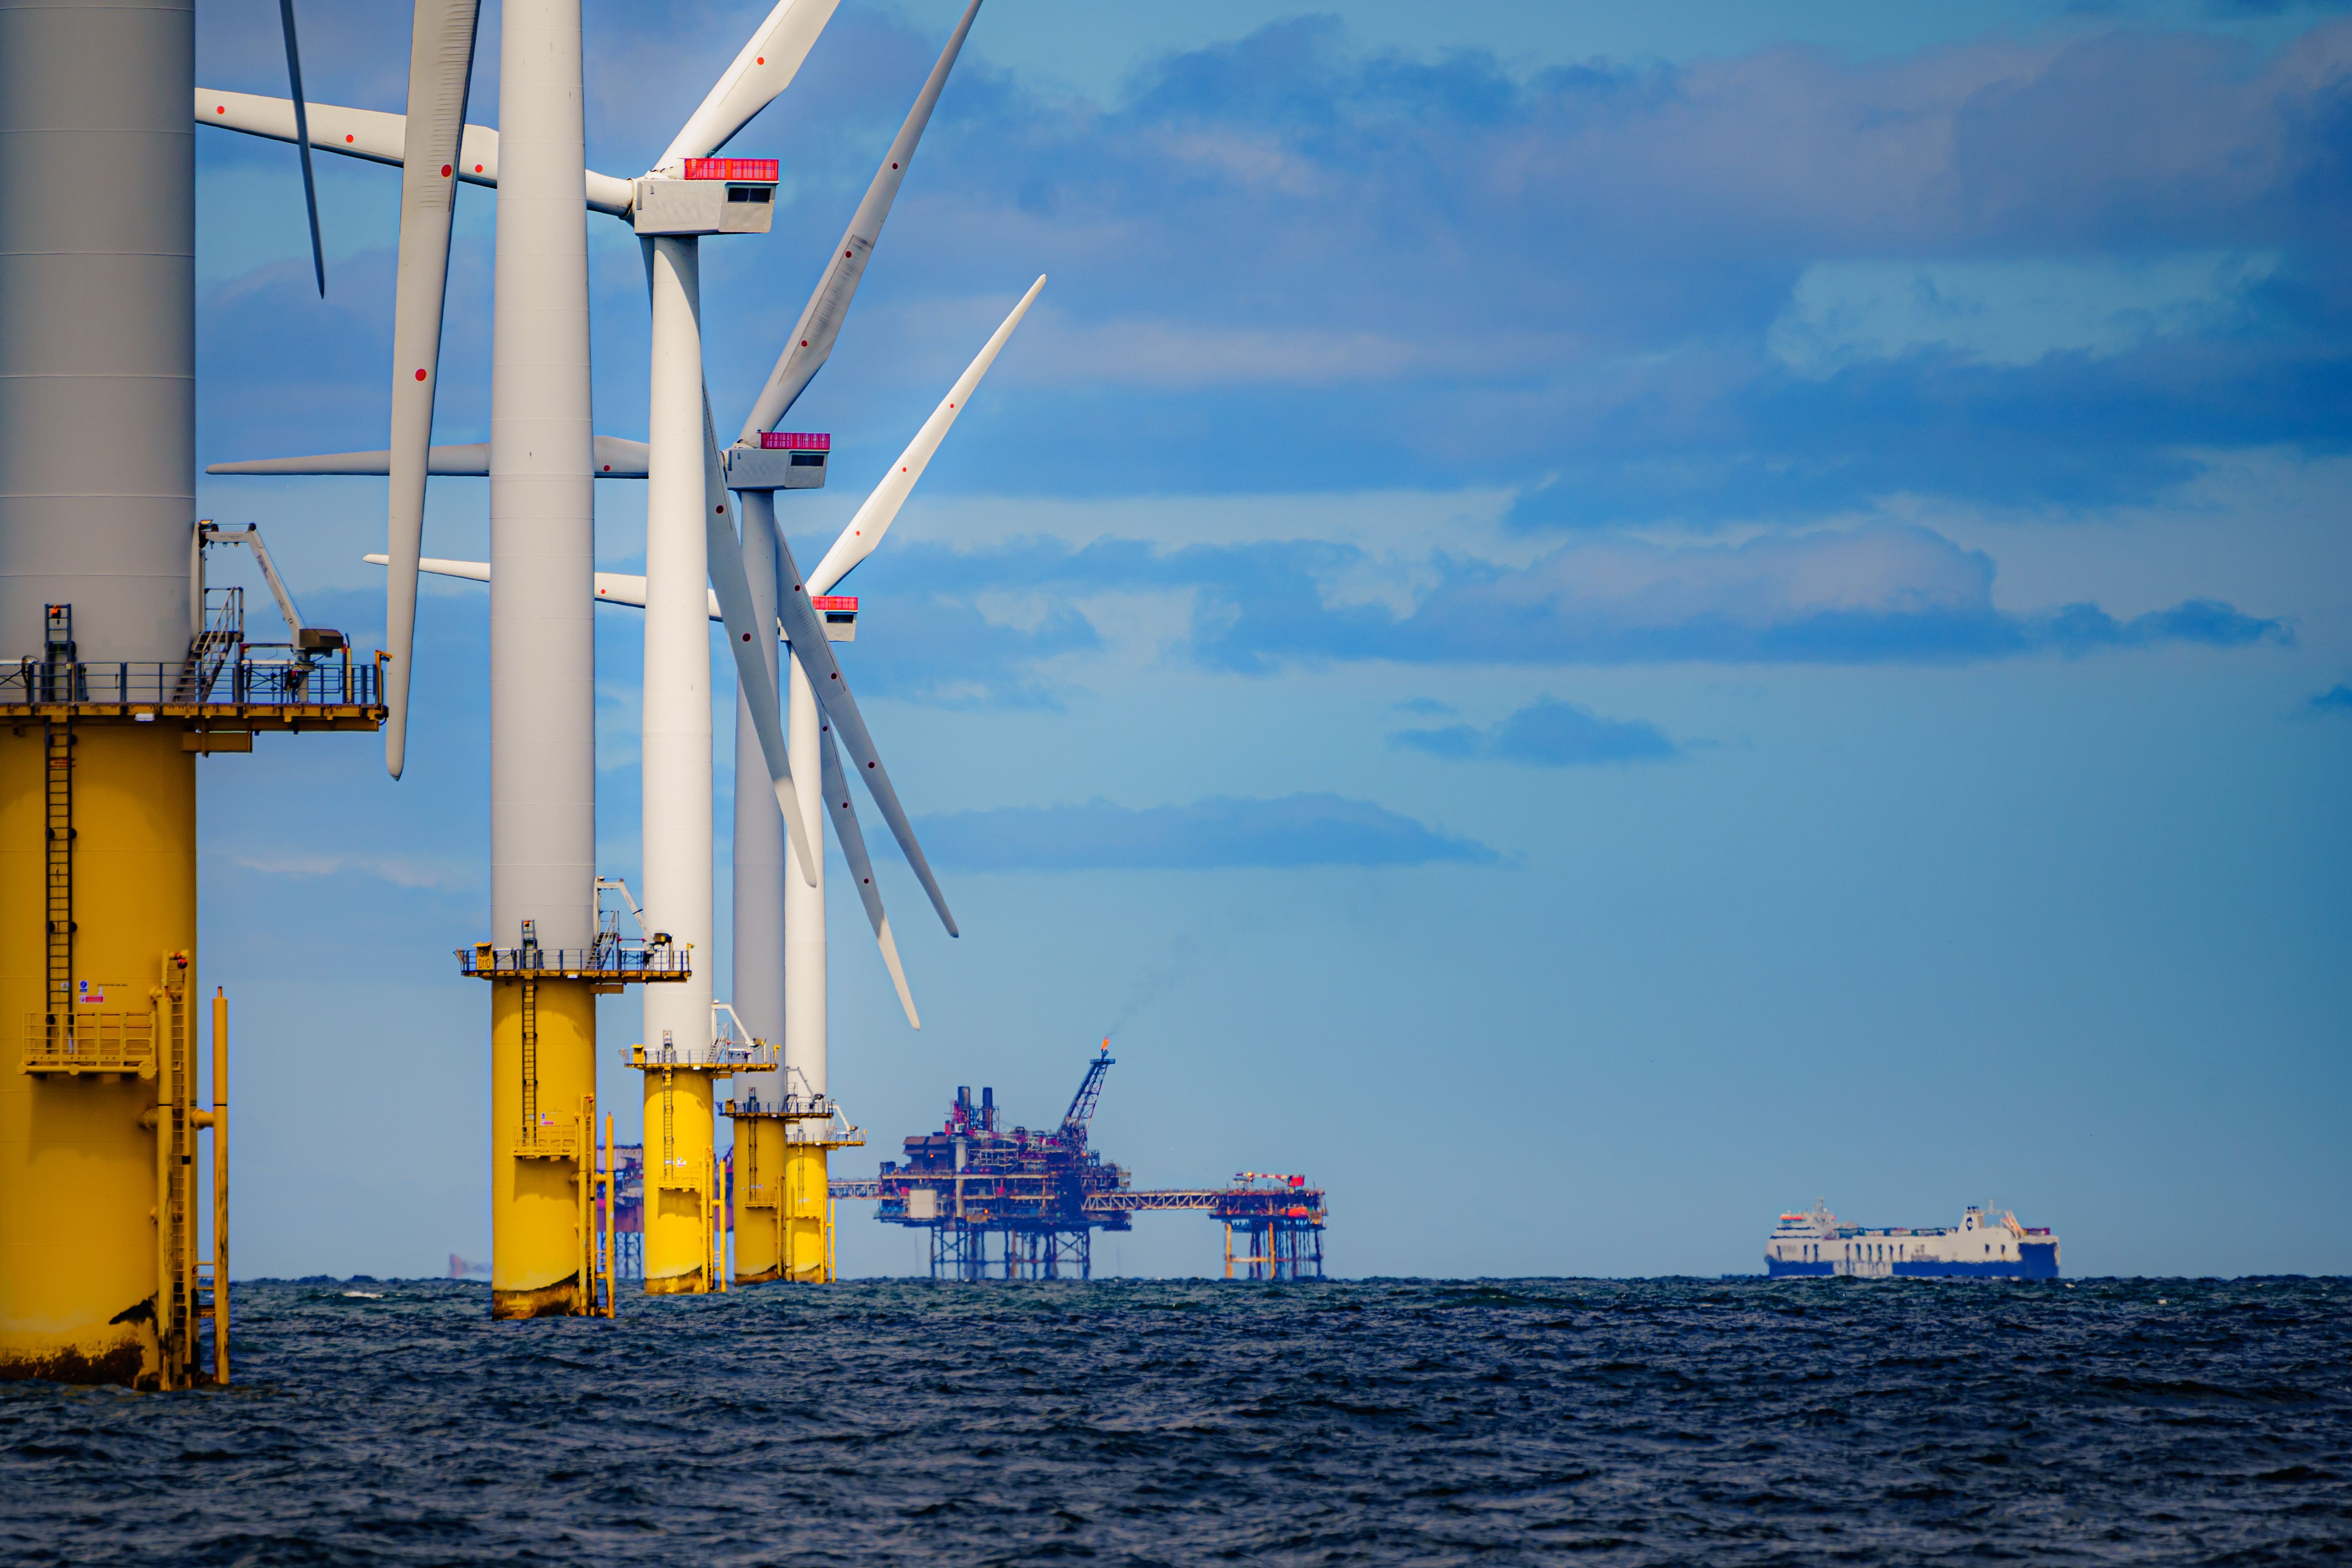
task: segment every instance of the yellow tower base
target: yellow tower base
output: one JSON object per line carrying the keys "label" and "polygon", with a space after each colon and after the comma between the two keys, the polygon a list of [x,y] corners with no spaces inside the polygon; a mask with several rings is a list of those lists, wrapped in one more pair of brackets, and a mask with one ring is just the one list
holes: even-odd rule
{"label": "yellow tower base", "polygon": [[786,1120],[772,1111],[743,1111],[731,1100],[724,1106],[734,1125],[733,1226],[736,1283],[762,1282],[782,1278],[785,1252],[784,1186]]}
{"label": "yellow tower base", "polygon": [[832,1207],[829,1191],[829,1145],[824,1142],[793,1142],[788,1145],[784,1182],[784,1211],[786,1244],[785,1279],[800,1281],[829,1281],[834,1278]]}
{"label": "yellow tower base", "polygon": [[495,948],[487,942],[458,950],[461,970],[492,985],[492,1316],[502,1319],[611,1313],[609,1238],[599,1228],[611,1220],[610,1156],[600,1172],[595,1156],[594,995],[632,983],[685,980],[688,973],[684,952],[601,940],[586,949]]}
{"label": "yellow tower base", "polygon": [[492,1316],[502,1319],[582,1314],[588,1311],[580,1217],[581,1186],[592,1167],[594,1119],[594,1007],[591,981],[573,978],[541,979],[517,975],[493,980],[492,1058]]}
{"label": "yellow tower base", "polygon": [[177,724],[30,720],[0,729],[0,1376],[171,1387],[185,1381],[195,1288],[192,1167],[196,1113],[191,1008],[196,941],[195,765]]}
{"label": "yellow tower base", "polygon": [[864,1146],[863,1130],[848,1124],[832,1100],[793,1098],[779,1105],[727,1103],[723,1110],[735,1124],[735,1280],[744,1283],[780,1280],[821,1283],[835,1279],[834,1215],[829,1188],[829,1154],[835,1148]]}
{"label": "yellow tower base", "polygon": [[728,1287],[725,1256],[726,1208],[719,1177],[715,1146],[714,1080],[733,1075],[737,1064],[703,1061],[665,1061],[651,1058],[641,1044],[633,1048],[630,1065],[645,1072],[644,1146],[644,1290],[650,1295],[724,1291]]}

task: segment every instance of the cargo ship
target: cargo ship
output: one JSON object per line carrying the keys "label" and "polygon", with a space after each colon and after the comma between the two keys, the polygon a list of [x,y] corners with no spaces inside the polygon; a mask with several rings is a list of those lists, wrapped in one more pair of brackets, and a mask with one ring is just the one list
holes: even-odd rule
{"label": "cargo ship", "polygon": [[1980,1278],[2038,1280],[2057,1278],[2060,1266],[2059,1239],[2049,1229],[2023,1227],[2010,1211],[1994,1216],[1982,1207],[1967,1207],[1958,1227],[1925,1228],[1847,1226],[1819,1201],[1810,1211],[1781,1213],[1767,1246],[1766,1260],[1769,1277],[1853,1276],[1867,1278]]}

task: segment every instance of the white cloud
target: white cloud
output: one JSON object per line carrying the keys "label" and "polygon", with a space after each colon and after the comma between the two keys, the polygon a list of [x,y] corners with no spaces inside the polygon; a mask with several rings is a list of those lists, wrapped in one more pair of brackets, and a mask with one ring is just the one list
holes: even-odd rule
{"label": "white cloud", "polygon": [[481,886],[480,866],[460,857],[348,854],[326,852],[243,853],[231,851],[227,858],[230,864],[262,875],[304,879],[354,874],[373,878],[401,888],[453,892],[471,890]]}

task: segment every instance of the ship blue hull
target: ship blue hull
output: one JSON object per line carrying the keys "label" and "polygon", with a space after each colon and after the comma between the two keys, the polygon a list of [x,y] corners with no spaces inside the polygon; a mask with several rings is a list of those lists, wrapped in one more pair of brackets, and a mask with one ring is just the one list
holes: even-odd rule
{"label": "ship blue hull", "polygon": [[[1959,1278],[2041,1280],[2059,1277],[2056,1244],[2027,1244],[2021,1247],[2020,1260],[1977,1262],[1924,1260],[1895,1262],[1886,1267],[1895,1278]],[[1835,1274],[1836,1265],[1831,1261],[1788,1261],[1767,1257],[1769,1278],[1826,1277]]]}

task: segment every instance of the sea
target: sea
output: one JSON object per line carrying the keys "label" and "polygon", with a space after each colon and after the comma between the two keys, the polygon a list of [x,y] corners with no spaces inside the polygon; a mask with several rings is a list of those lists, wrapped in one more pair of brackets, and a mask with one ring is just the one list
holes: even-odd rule
{"label": "sea", "polygon": [[165,1396],[34,1384],[0,1385],[0,1556],[11,1563],[312,1564],[1750,1563],[2320,1563],[2352,1560],[2352,1280],[2287,1279],[2036,1282],[1812,1280],[872,1282],[757,1287],[699,1298],[623,1298],[618,1319],[491,1322],[481,1285],[431,1281],[266,1281],[235,1287],[233,1385]]}

